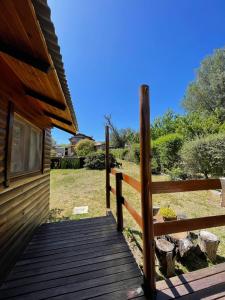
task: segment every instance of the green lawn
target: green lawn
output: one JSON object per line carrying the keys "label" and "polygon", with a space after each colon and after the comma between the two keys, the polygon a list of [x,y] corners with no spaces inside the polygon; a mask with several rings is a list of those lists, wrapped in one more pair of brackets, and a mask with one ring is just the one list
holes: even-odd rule
{"label": "green lawn", "polygon": [[[75,219],[85,217],[95,217],[105,215],[105,171],[98,171],[92,170],[81,169],[77,170],[51,170],[51,185],[50,208],[54,217]],[[193,192],[155,195],[153,198],[154,205],[161,206],[166,206],[170,205],[178,214],[186,214],[188,218],[196,217],[220,214],[225,213],[225,208],[221,208],[219,200],[212,199],[209,192],[205,191]],[[126,199],[140,212],[140,194],[125,183],[123,185],[123,193]],[[210,231],[214,233],[220,237],[221,241],[218,252],[218,258],[217,262],[224,261],[225,253],[225,227],[211,228]],[[209,262],[202,261],[199,257],[194,257],[182,265],[178,265],[177,268],[183,271],[192,270],[209,264]],[[128,174],[139,180],[139,167],[135,164],[123,161],[121,171]],[[136,230],[140,230],[138,226],[128,213],[124,208],[124,225],[129,228]],[[89,214],[77,216],[72,215],[72,209],[76,206],[83,206],[88,204],[89,210]],[[168,180],[167,176],[153,176],[153,181]],[[111,193],[111,202],[112,210],[115,216],[115,198]],[[115,187],[115,177],[111,175],[111,185]]]}

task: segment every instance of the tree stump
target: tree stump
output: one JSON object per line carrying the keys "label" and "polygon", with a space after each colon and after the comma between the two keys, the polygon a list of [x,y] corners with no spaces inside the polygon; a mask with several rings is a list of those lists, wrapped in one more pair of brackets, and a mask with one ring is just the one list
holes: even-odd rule
{"label": "tree stump", "polygon": [[155,245],[156,243],[156,253],[160,266],[165,272],[167,277],[170,277],[174,275],[175,271],[175,245],[164,239],[157,239]]}
{"label": "tree stump", "polygon": [[188,255],[192,250],[194,246],[192,242],[191,243],[190,239],[186,238],[184,239],[180,239],[178,242],[178,251],[180,255],[180,257],[184,257],[188,256]]}
{"label": "tree stump", "polygon": [[215,261],[217,252],[218,246],[220,242],[219,238],[215,235],[207,231],[203,230],[201,231],[200,232],[198,238],[198,243],[201,250],[201,251],[205,253],[211,261]]}
{"label": "tree stump", "polygon": [[182,233],[178,233],[172,234],[168,236],[170,241],[174,243],[175,243],[176,246],[179,254],[180,254],[180,257],[184,257],[188,255],[193,248],[194,246],[190,239],[187,237],[189,237],[189,233],[187,232],[180,232]]}

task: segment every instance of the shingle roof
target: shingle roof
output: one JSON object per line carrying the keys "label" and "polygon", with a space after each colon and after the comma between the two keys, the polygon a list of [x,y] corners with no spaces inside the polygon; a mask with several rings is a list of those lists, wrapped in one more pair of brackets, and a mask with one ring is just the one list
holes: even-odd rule
{"label": "shingle roof", "polygon": [[66,77],[63,63],[57,36],[55,32],[55,27],[51,20],[51,11],[47,3],[47,0],[32,0],[32,1],[38,21],[39,21],[41,29],[43,33],[49,53],[50,54],[55,68],[62,88],[65,98],[70,109],[72,118],[75,125],[78,131],[78,126],[76,117],[73,106],[69,89]]}

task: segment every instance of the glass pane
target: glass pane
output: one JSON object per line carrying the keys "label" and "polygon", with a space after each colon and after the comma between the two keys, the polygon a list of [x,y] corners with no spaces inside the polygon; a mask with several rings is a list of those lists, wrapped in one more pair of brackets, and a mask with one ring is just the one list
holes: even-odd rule
{"label": "glass pane", "polygon": [[33,126],[28,122],[23,119],[16,114],[14,118],[13,133],[12,149],[11,166],[11,173],[16,174],[34,171],[37,171],[41,169],[42,149],[42,131],[39,129]]}
{"label": "glass pane", "polygon": [[41,163],[42,145],[42,136],[41,132],[36,130],[33,128],[31,128],[30,140],[29,155],[29,160],[28,169],[31,170],[39,170],[41,167]]}
{"label": "glass pane", "polygon": [[27,140],[26,137],[27,129],[26,131],[26,126],[17,119],[14,120],[13,133],[12,148],[11,167],[11,172],[14,173],[25,171],[26,166],[25,161],[25,151],[26,145],[25,141]]}

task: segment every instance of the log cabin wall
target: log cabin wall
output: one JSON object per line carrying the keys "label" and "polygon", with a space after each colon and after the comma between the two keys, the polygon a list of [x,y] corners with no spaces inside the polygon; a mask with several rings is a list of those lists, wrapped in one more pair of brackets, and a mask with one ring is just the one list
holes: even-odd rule
{"label": "log cabin wall", "polygon": [[50,159],[51,133],[49,129],[44,129],[44,140],[42,170],[33,174],[28,174],[14,180],[10,180],[9,188],[5,186],[7,147],[7,126],[8,120],[9,102],[4,97],[0,96],[0,283],[12,266],[18,256],[26,245],[36,227],[46,220],[49,210],[50,175]]}

